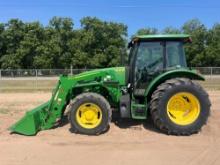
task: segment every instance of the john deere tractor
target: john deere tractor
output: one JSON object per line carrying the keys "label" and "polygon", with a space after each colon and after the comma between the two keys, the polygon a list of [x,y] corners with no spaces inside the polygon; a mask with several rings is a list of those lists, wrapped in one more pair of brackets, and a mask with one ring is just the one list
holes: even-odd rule
{"label": "john deere tractor", "polygon": [[173,35],[145,35],[135,36],[131,41],[128,46],[130,50],[128,66],[124,67],[117,67],[93,70],[72,76],[62,75],[57,84],[49,101],[30,111],[19,121],[10,127],[10,131],[25,135],[35,135],[38,131],[52,128],[63,116],[65,110],[69,112],[69,120],[73,131],[81,134],[96,135],[106,131],[111,121],[112,113],[112,109],[115,109],[122,118],[130,118],[138,120],[151,117],[156,127],[163,132],[167,134],[178,135],[189,135],[198,132],[207,121],[210,111],[210,103],[208,95],[202,87],[192,80],[204,80],[204,77],[200,75],[197,71],[187,68],[184,50],[184,44],[191,41],[190,36],[183,34],[177,34]]}

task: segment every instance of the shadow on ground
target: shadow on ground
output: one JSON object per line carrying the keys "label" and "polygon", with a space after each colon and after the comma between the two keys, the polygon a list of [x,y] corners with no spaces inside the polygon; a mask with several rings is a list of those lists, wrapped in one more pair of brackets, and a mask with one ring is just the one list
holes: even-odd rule
{"label": "shadow on ground", "polygon": [[[116,112],[114,112],[112,116],[112,120],[111,122],[115,124],[118,127],[122,129],[130,129],[139,130],[143,128],[149,131],[160,133],[162,133],[154,126],[153,122],[149,116],[149,118],[145,120],[141,120],[127,119],[120,118],[120,115]],[[51,129],[54,129],[65,126],[65,125],[69,124],[68,116],[66,115],[62,116],[64,117]],[[71,128],[68,130],[72,133],[77,133],[76,131]],[[102,134],[108,131],[110,129],[108,128],[107,130],[102,133]]]}
{"label": "shadow on ground", "polygon": [[144,120],[127,119],[120,118],[120,115],[117,113],[113,113],[112,122],[113,123],[118,127],[122,129],[134,129],[138,130],[140,127],[140,129],[143,128],[149,131],[160,133],[162,133],[156,128],[155,128],[154,124],[151,118],[149,117],[148,119]]}

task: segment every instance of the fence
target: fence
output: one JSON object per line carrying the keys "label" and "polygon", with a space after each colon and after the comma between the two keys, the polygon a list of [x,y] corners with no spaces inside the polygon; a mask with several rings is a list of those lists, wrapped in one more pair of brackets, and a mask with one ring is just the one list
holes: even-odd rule
{"label": "fence", "polygon": [[[58,79],[58,76],[62,74],[69,75],[73,75],[78,74],[85,71],[92,70],[90,69],[28,69],[6,70],[1,70],[0,68],[0,90],[1,92],[6,91],[12,92],[17,91],[31,91],[35,90],[40,91],[51,91],[54,87]],[[206,81],[204,82],[200,82],[202,86],[209,89],[216,90],[220,90],[220,67],[196,67],[192,69],[194,69],[198,70],[201,74],[205,75],[206,79]]]}
{"label": "fence", "polygon": [[33,90],[42,91],[50,91],[54,88],[56,83],[57,83],[58,77],[60,75],[73,75],[90,70],[92,69],[19,69],[17,70],[0,70],[0,91],[3,92],[8,91],[6,92],[35,91]]}
{"label": "fence", "polygon": [[92,70],[90,69],[13,69],[1,70],[0,68],[0,78],[18,78],[37,77],[56,77],[62,74],[67,75],[71,75],[78,74],[85,71]]}

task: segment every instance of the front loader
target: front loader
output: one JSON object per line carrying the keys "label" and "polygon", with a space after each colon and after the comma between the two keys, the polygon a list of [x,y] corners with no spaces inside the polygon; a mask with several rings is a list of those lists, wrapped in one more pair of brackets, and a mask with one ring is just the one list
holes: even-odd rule
{"label": "front loader", "polygon": [[183,34],[177,34],[173,35],[145,35],[135,36],[128,45],[130,49],[129,60],[127,67],[117,67],[93,70],[72,76],[61,75],[59,80],[50,100],[32,110],[27,112],[23,118],[10,127],[10,131],[25,135],[35,135],[39,131],[52,128],[62,117],[66,109],[68,109],[69,119],[72,130],[82,134],[95,135],[104,132],[108,127],[111,120],[112,112],[113,108],[120,114],[121,118],[144,119],[151,117],[156,127],[166,134],[179,135],[189,135],[198,132],[207,121],[210,111],[211,104],[208,95],[202,87],[192,80],[204,80],[204,77],[194,70],[187,68],[184,50],[184,44],[191,41],[190,36]]}

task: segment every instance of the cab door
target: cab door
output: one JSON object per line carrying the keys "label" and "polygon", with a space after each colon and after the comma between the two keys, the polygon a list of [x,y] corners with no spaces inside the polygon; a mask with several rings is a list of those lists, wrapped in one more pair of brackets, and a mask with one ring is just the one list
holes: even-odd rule
{"label": "cab door", "polygon": [[133,80],[133,85],[134,95],[136,96],[140,96],[144,95],[144,91],[145,91],[150,81],[157,75],[162,71],[165,65],[164,58],[165,60],[165,42],[139,42],[137,48],[136,55],[133,62],[133,72],[132,76]]}

